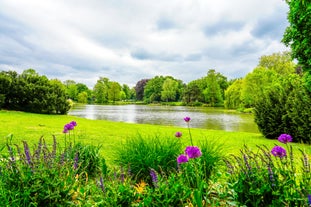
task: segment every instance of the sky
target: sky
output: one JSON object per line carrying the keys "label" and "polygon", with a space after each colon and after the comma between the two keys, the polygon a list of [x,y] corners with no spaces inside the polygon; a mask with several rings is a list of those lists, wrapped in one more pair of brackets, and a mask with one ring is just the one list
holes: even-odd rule
{"label": "sky", "polygon": [[158,75],[171,76],[186,83],[206,76],[209,69],[214,69],[229,79],[243,77],[257,66],[261,56],[289,50],[281,42],[284,31],[288,25],[287,18],[288,6],[284,0],[161,0],[154,1],[148,0],[31,0],[24,1],[15,0],[0,0],[0,71],[13,70],[19,73],[30,68],[34,69],[41,75],[45,75],[50,79],[56,78],[62,81],[73,80],[78,83],[83,83],[92,89],[99,77],[107,77],[110,81],[114,81],[134,87],[140,79],[151,78]]}

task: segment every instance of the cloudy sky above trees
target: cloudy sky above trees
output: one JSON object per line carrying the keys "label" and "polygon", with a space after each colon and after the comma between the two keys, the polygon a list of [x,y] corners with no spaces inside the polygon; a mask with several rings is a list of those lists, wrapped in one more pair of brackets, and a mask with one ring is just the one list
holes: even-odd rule
{"label": "cloudy sky above trees", "polygon": [[63,81],[68,79],[85,84],[92,88],[100,77],[106,77],[113,81],[134,86],[137,81],[146,78],[151,78],[157,75],[169,75],[187,82],[206,76],[208,69],[214,69],[229,78],[243,77],[257,65],[260,56],[288,50],[281,42],[285,28],[288,24],[286,19],[288,8],[284,0],[160,0],[155,1],[145,0],[42,0],[29,0],[25,1],[11,0],[0,0],[0,70],[13,70],[19,72],[32,67],[41,75],[45,75],[49,78],[57,78]]}

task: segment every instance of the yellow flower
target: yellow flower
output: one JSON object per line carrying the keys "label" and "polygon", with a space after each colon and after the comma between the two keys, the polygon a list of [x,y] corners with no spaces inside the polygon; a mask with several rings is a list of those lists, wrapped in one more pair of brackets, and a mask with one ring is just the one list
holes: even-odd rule
{"label": "yellow flower", "polygon": [[147,187],[147,183],[145,183],[142,179],[139,184],[138,182],[134,187],[134,188],[136,192],[136,193],[141,194],[143,194],[145,190],[146,185]]}

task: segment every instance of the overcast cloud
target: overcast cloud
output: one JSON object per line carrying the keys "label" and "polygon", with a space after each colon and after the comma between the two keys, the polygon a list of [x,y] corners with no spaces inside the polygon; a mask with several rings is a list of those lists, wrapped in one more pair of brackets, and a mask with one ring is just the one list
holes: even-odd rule
{"label": "overcast cloud", "polygon": [[206,76],[208,69],[214,69],[229,78],[243,77],[257,65],[259,58],[263,55],[269,55],[275,52],[281,52],[286,50],[285,46],[280,42],[284,31],[288,24],[286,19],[288,8],[284,0],[220,0],[216,1],[206,0],[95,0],[29,0],[25,1],[11,0],[0,0],[0,69],[21,72],[26,69],[33,68],[41,75],[62,80],[72,80],[88,85],[91,89],[100,77],[106,77],[113,81],[134,86],[140,79],[151,78],[157,75],[169,75],[187,82]]}

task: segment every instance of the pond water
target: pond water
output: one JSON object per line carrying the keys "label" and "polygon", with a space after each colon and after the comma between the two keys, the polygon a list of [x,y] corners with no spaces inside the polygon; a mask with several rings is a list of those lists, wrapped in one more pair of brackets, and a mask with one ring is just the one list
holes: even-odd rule
{"label": "pond water", "polygon": [[174,106],[161,106],[139,105],[76,105],[69,111],[69,115],[97,120],[107,120],[121,122],[144,124],[150,124],[171,126],[188,127],[184,121],[183,118],[187,116],[191,117],[191,127],[194,128],[210,129],[230,131],[251,132],[258,132],[257,126],[254,122],[253,115],[229,111],[217,108],[196,107]]}

